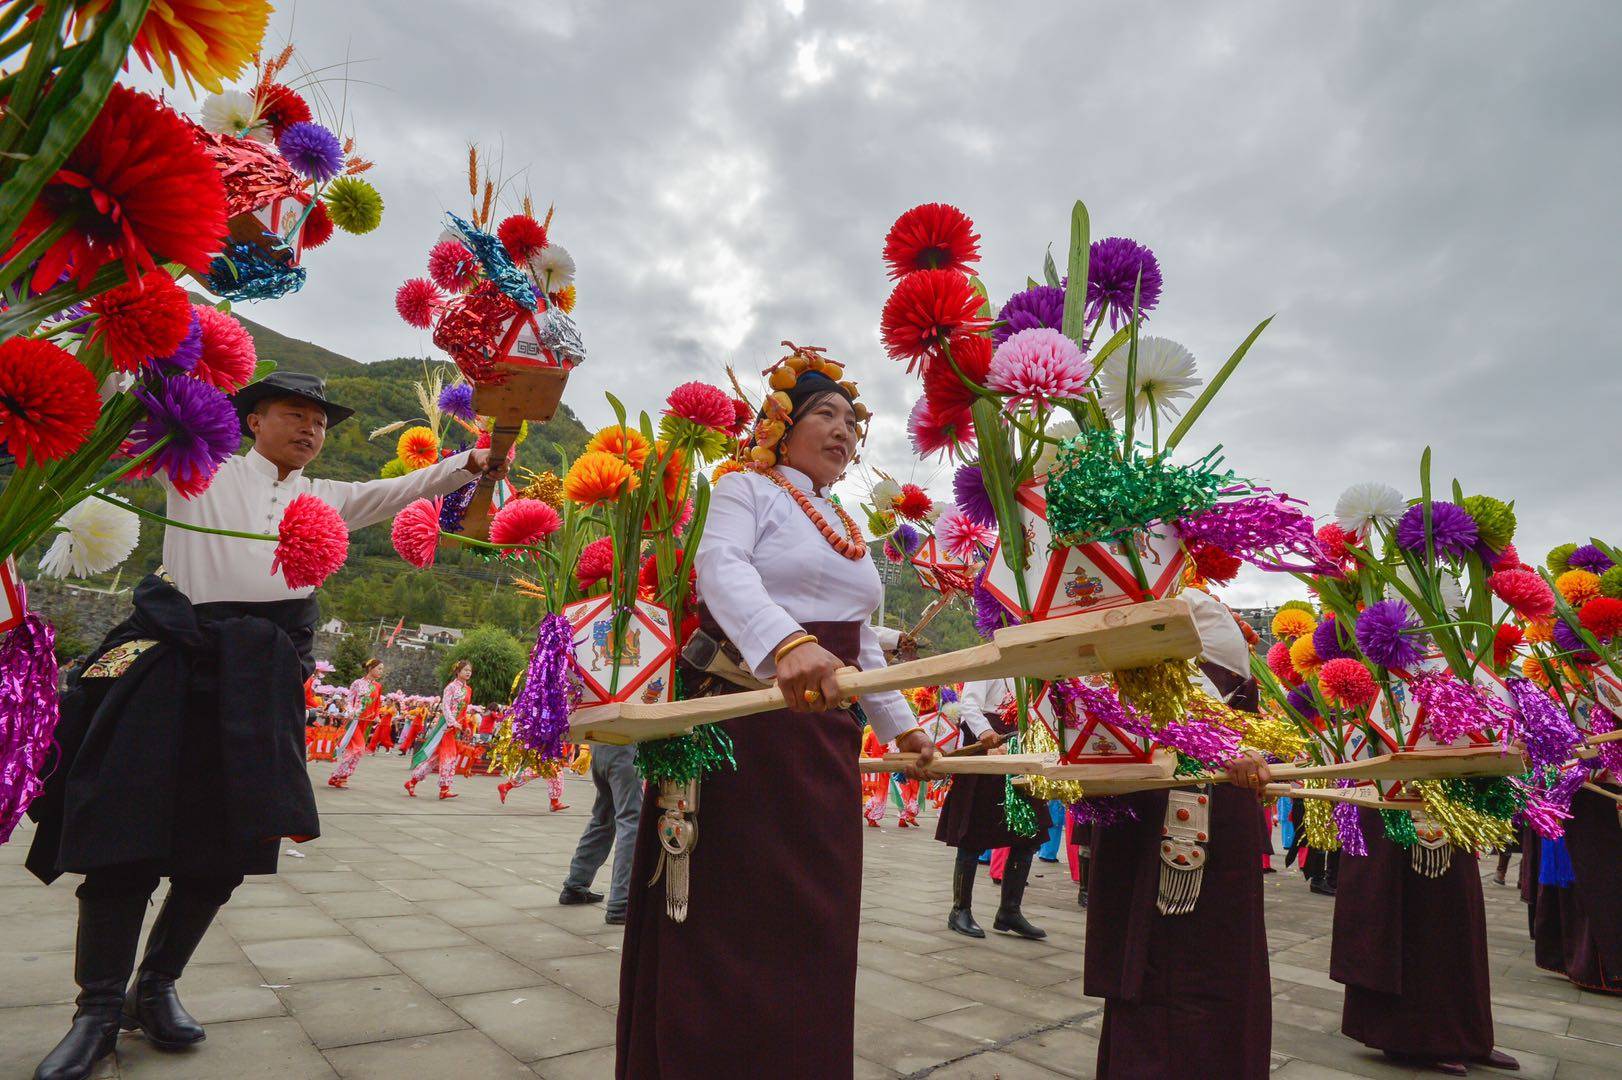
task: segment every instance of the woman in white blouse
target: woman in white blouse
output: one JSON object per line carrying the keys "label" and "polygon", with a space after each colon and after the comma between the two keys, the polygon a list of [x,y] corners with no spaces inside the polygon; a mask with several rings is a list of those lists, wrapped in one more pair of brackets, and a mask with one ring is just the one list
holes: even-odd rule
{"label": "woman in white blouse", "polygon": [[[856,956],[860,903],[862,847],[857,760],[863,713],[880,739],[929,757],[934,749],[899,692],[862,696],[858,710],[839,701],[834,673],[843,666],[883,667],[884,657],[870,620],[880,599],[880,582],[857,527],[827,493],[855,457],[864,413],[838,367],[809,350],[797,350],[773,380],[782,389],[768,400],[752,439],[752,469],[724,476],[715,486],[695,563],[702,624],[741,666],[761,680],[776,678],[785,708],[725,723],[738,767],[705,776],[692,817],[698,840],[685,867],[660,859],[675,798],[651,784],[638,837],[621,972],[617,1075],[621,1077],[850,1076],[853,1066]],[[729,691],[717,677],[685,670],[688,695]]]}

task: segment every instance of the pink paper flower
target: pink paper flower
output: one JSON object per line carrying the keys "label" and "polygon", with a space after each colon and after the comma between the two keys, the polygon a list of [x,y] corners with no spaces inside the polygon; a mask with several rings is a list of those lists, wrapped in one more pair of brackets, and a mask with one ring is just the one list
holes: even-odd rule
{"label": "pink paper flower", "polygon": [[391,540],[396,551],[405,561],[419,568],[425,568],[433,563],[436,552],[440,529],[440,501],[423,498],[411,503],[395,518],[391,530]]}
{"label": "pink paper flower", "polygon": [[975,521],[954,506],[942,514],[936,525],[936,539],[947,554],[966,561],[973,561],[980,557],[982,549],[988,549],[995,543],[996,537],[995,531]]}
{"label": "pink paper flower", "polygon": [[347,561],[349,528],[335,509],[314,495],[299,495],[288,505],[279,527],[279,541],[272,565],[272,573],[280,570],[289,587],[296,589],[320,585]]}
{"label": "pink paper flower", "polygon": [[1080,398],[1087,393],[1088,365],[1080,348],[1061,332],[1044,327],[1036,327],[1015,333],[996,349],[987,376],[987,386],[1020,402],[1046,407],[1058,399]]}

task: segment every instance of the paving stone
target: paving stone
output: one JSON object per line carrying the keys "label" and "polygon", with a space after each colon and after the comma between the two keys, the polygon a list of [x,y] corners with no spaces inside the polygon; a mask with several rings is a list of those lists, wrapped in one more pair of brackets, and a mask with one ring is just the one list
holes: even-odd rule
{"label": "paving stone", "polygon": [[1036,1064],[1002,1052],[992,1051],[947,1064],[931,1072],[929,1076],[943,1080],[1053,1080],[1065,1076]]}
{"label": "paving stone", "polygon": [[525,965],[539,969],[545,962],[559,957],[595,953],[600,947],[587,939],[565,932],[550,924],[536,920],[527,920],[518,923],[473,927],[468,927],[467,934]]}
{"label": "paving stone", "polygon": [[923,1019],[924,1024],[987,1044],[998,1043],[1030,1031],[1034,1023],[1030,1017],[984,1004],[972,1004]]}
{"label": "paving stone", "polygon": [[250,907],[238,909],[228,904],[216,917],[218,924],[222,924],[239,944],[280,939],[347,935],[349,931],[326,914],[310,905],[298,907]]}
{"label": "paving stone", "polygon": [[971,1004],[969,1000],[932,987],[902,979],[878,970],[858,967],[856,993],[859,1009],[863,1005],[877,1005],[913,1021],[963,1008]]}
{"label": "paving stone", "polygon": [[450,998],[446,1004],[520,1060],[527,1062],[613,1045],[615,1038],[614,1019],[598,1007],[558,986],[538,984],[523,988]]}
{"label": "paving stone", "polygon": [[1092,1078],[1095,1074],[1098,1045],[1096,1038],[1072,1027],[1055,1027],[1010,1042],[1003,1048],[1004,1052],[1066,1076]]}
{"label": "paving stone", "polygon": [[616,1060],[615,1047],[608,1046],[541,1060],[534,1064],[532,1075],[537,1075],[546,1080],[600,1080],[613,1075]]}
{"label": "paving stone", "polygon": [[325,1080],[338,1076],[296,1021],[286,1016],[209,1025],[207,1041],[184,1054],[158,1051],[139,1037],[127,1035],[120,1039],[118,1053],[119,1076],[128,1080]]}
{"label": "paving stone", "polygon": [[436,876],[432,878],[402,878],[380,879],[377,884],[410,901],[444,900],[449,899],[472,899],[478,895],[466,886]]}
{"label": "paving stone", "polygon": [[320,873],[283,874],[283,879],[297,891],[306,894],[345,892],[374,890],[378,886],[369,878],[354,871],[335,871]]}
{"label": "paving stone", "polygon": [[319,1049],[446,1032],[467,1026],[462,1018],[404,974],[297,984],[280,991],[289,1013],[296,1019]]}
{"label": "paving stone", "polygon": [[328,937],[253,943],[243,950],[268,982],[274,984],[296,984],[349,977],[392,974],[397,971],[391,963],[355,937]]}
{"label": "paving stone", "polygon": [[0,951],[0,1008],[68,1003],[73,1001],[77,992],[72,976],[74,955],[71,950],[46,952]]}
{"label": "paving stone", "polygon": [[374,950],[385,952],[469,943],[468,936],[431,914],[407,915],[346,920],[344,925]]}
{"label": "paving stone", "polygon": [[286,1010],[276,992],[264,985],[264,979],[256,967],[244,961],[240,963],[212,964],[190,963],[176,985],[187,1010],[205,1026],[222,1022],[283,1016]]}
{"label": "paving stone", "polygon": [[326,1051],[326,1059],[344,1080],[396,1080],[403,1076],[444,1077],[475,1077],[481,1080],[532,1080],[534,1073],[486,1036],[475,1030],[464,1030],[337,1048]]}
{"label": "paving stone", "polygon": [[316,894],[309,897],[311,904],[331,917],[338,920],[410,915],[417,914],[419,910],[416,905],[395,893],[382,889],[372,892],[351,892]]}
{"label": "paving stone", "polygon": [[436,916],[453,926],[464,927],[510,923],[520,920],[524,916],[519,910],[497,901],[481,897],[469,899],[430,900],[417,902],[418,909]]}
{"label": "paving stone", "polygon": [[508,989],[534,984],[536,972],[486,945],[474,944],[387,953],[387,958],[404,973],[415,980],[431,993],[440,998]]}
{"label": "paving stone", "polygon": [[916,1022],[876,1005],[862,1004],[857,1008],[855,1022],[855,1044],[865,1058],[901,1074],[907,1074],[964,1056],[982,1048],[974,1040]]}

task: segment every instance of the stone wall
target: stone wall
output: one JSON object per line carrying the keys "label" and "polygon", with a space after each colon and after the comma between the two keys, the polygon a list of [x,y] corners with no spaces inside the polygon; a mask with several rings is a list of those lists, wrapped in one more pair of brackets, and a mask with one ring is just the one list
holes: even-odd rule
{"label": "stone wall", "polygon": [[[444,688],[437,671],[449,647],[426,646],[421,648],[387,647],[377,643],[370,653],[383,661],[385,668],[383,680],[386,691],[400,690],[408,694],[437,694]],[[319,659],[331,660],[344,636],[318,632],[315,641],[315,656]]]}

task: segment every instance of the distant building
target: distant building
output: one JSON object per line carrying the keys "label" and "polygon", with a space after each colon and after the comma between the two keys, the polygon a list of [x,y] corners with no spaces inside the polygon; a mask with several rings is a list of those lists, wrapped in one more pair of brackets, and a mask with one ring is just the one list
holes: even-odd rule
{"label": "distant building", "polygon": [[459,642],[466,632],[461,629],[427,624],[422,624],[417,628],[415,636],[418,641],[429,644],[450,645]]}
{"label": "distant building", "polygon": [[319,630],[324,633],[340,635],[345,633],[345,625],[342,620],[333,617],[328,619],[320,625]]}

